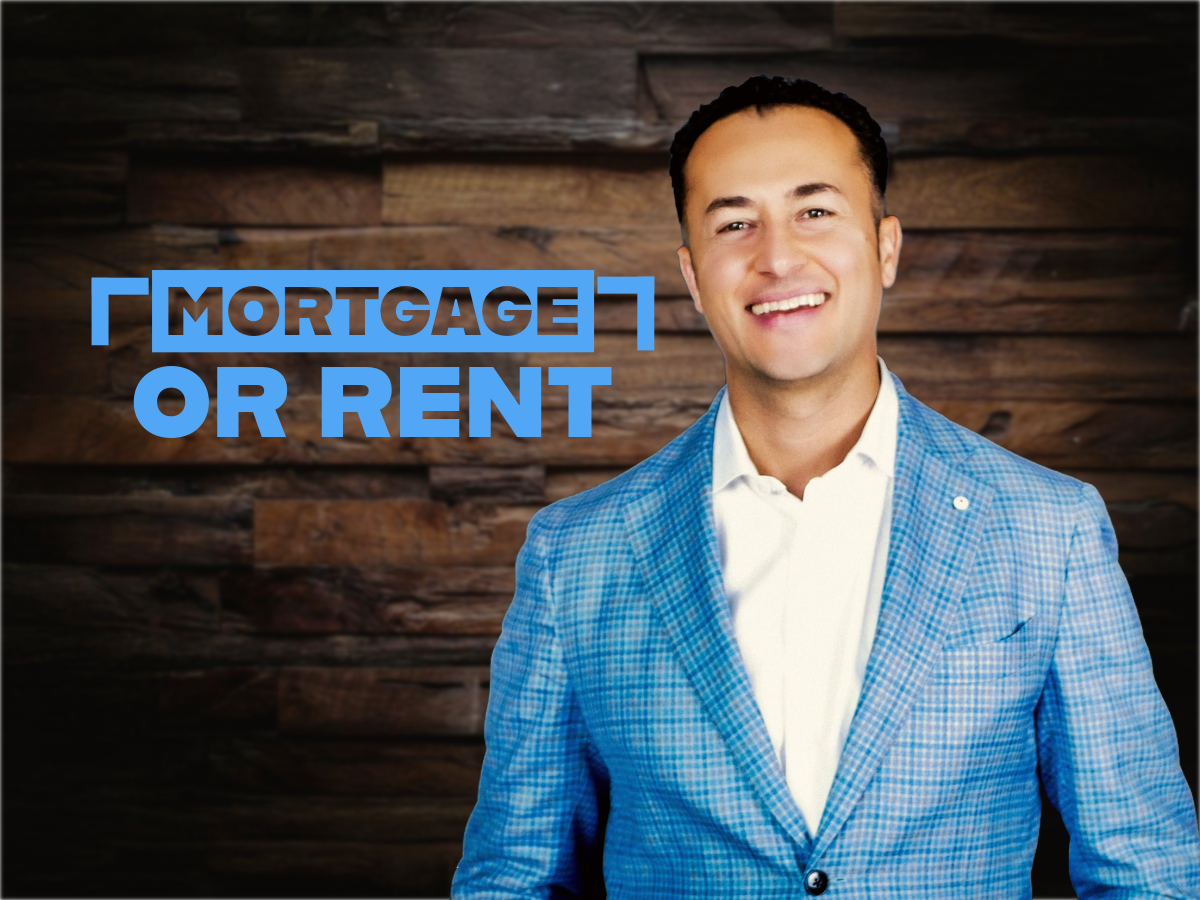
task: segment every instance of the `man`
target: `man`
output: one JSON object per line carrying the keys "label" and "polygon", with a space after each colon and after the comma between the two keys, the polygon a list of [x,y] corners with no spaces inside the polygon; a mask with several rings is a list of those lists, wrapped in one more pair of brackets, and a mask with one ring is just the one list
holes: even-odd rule
{"label": "man", "polygon": [[884,214],[887,154],[877,125],[859,104],[806,82],[759,76],[697,111],[675,137],[671,167],[684,244],[679,251],[682,273],[726,360],[727,387],[698,422],[654,456],[603,486],[552,505],[535,516],[518,562],[516,594],[494,654],[482,782],[454,885],[454,898],[565,897],[589,892],[601,866],[608,897],[883,897],[1028,898],[1040,814],[1039,779],[1071,833],[1070,870],[1080,897],[1200,897],[1200,846],[1193,803],[1179,767],[1174,730],[1158,691],[1104,506],[1093,487],[1031,464],[941,417],[909,396],[875,353],[882,291],[894,282],[901,244],[900,223]]}

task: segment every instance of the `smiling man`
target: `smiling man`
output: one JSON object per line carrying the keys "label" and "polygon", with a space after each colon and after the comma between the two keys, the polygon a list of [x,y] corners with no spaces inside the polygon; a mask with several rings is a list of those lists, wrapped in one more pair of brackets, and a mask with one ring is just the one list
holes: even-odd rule
{"label": "smiling man", "polygon": [[883,215],[888,155],[877,125],[858,103],[805,81],[759,76],[696,111],[672,144],[671,173],[684,241],[678,255],[686,282],[726,359],[727,384],[705,416],[659,453],[605,485],[552,505],[535,516],[517,564],[517,592],[494,653],[483,774],[453,890],[455,898],[549,897],[792,898],[802,893],[852,898],[1028,898],[1043,786],[1071,832],[1071,876],[1081,897],[1200,897],[1200,839],[1169,716],[1159,694],[1103,504],[1094,488],[1020,459],[936,414],[907,394],[875,351],[882,292],[896,279],[901,223]]}

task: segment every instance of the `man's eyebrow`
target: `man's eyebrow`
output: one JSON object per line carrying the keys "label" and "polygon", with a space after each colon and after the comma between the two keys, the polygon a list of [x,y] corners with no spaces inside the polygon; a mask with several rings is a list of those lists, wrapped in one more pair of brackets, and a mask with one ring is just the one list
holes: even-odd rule
{"label": "man's eyebrow", "polygon": [[796,187],[792,194],[794,198],[799,199],[804,198],[823,191],[831,191],[839,194],[842,192],[835,186],[828,183],[809,183]]}
{"label": "man's eyebrow", "polygon": [[751,205],[751,201],[747,198],[743,196],[731,196],[729,197],[721,197],[713,200],[706,208],[704,214],[706,216],[715,211],[726,208],[743,208]]}
{"label": "man's eyebrow", "polygon": [[[720,209],[733,208],[744,208],[752,205],[751,201],[743,196],[729,196],[715,199],[705,208],[704,215],[706,216]],[[840,194],[840,190],[833,184],[817,182],[804,184],[796,187],[792,193],[793,199],[801,199],[825,191],[829,191]]]}

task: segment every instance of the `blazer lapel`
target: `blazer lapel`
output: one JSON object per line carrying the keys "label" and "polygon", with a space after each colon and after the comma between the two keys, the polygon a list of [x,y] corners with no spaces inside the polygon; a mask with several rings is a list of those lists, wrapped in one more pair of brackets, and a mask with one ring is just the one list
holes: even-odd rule
{"label": "blazer lapel", "polygon": [[723,587],[712,509],[712,438],[719,395],[707,415],[692,428],[689,441],[680,444],[673,470],[665,475],[660,486],[628,504],[625,514],[630,540],[649,594],[660,614],[678,658],[740,769],[779,823],[797,843],[807,846],[810,840],[802,816],[787,787],[740,656]]}
{"label": "blazer lapel", "polygon": [[[860,698],[813,847],[814,859],[830,845],[879,768],[939,654],[950,625],[955,617],[993,496],[992,489],[961,472],[931,451],[928,429],[941,423],[922,422],[924,409],[899,387],[901,401],[893,498],[893,515],[886,576],[876,632]],[[970,501],[967,510],[956,509],[954,499],[961,496]]]}

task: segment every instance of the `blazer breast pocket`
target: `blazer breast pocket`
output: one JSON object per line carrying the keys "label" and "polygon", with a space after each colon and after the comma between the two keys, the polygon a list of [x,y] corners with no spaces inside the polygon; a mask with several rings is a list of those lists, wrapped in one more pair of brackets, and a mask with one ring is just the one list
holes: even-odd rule
{"label": "blazer breast pocket", "polygon": [[951,642],[943,649],[934,674],[935,679],[955,683],[1000,681],[1020,672],[1038,655],[1038,644],[1035,634],[1035,616],[1031,616],[1016,625],[1011,631],[997,638],[958,645]]}

